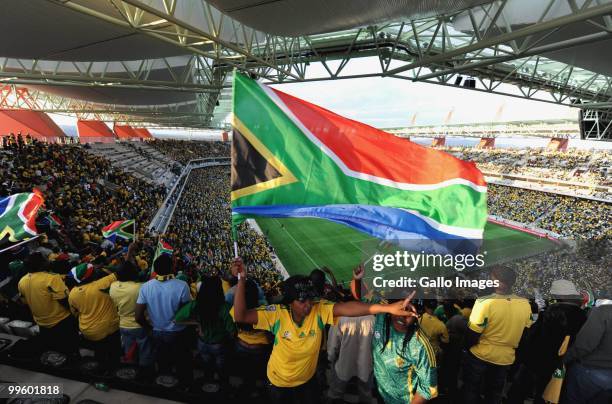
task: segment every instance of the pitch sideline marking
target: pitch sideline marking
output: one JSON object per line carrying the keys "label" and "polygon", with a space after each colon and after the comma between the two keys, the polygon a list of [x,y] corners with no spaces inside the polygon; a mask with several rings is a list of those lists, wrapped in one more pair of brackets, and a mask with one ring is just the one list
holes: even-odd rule
{"label": "pitch sideline marking", "polygon": [[283,226],[281,226],[280,222],[275,218],[274,220],[278,226],[282,228],[283,230],[306,256],[315,266],[315,268],[319,268],[319,266],[312,258],[303,248],[295,239],[287,229]]}
{"label": "pitch sideline marking", "polygon": [[[524,248],[540,242],[542,240],[531,240],[531,241],[513,245],[511,245],[499,248],[495,248],[494,253],[498,256],[500,256],[500,252],[501,252],[514,248],[520,247]],[[546,252],[550,251],[550,249],[544,250],[544,249],[540,252]],[[508,258],[504,254],[503,258]],[[517,258],[520,259],[526,258],[524,257],[522,258]],[[515,257],[511,257],[509,258],[513,258]],[[536,254],[531,254],[534,255]]]}

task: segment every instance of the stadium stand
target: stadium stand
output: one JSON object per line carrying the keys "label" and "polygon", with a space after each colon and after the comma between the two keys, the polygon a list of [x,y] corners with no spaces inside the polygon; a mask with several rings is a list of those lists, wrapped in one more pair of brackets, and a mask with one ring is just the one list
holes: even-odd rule
{"label": "stadium stand", "polygon": [[193,159],[200,158],[223,156],[229,156],[230,143],[224,142],[189,141],[180,140],[156,140],[149,143],[150,146],[165,154],[174,160],[184,164]]}
{"label": "stadium stand", "polygon": [[89,145],[91,153],[101,156],[109,160],[113,166],[121,169],[137,178],[153,183],[162,184],[168,187],[176,180],[176,174],[180,172],[180,166],[171,159],[145,143],[139,142],[135,143],[125,142],[120,143],[93,143]]}
{"label": "stadium stand", "polygon": [[165,187],[155,186],[133,176],[127,175],[122,171],[112,167],[111,162],[101,157],[90,154],[84,147],[41,143],[36,141],[29,145],[7,147],[2,150],[2,164],[3,182],[0,189],[2,197],[21,192],[29,192],[35,187],[42,191],[45,198],[45,206],[47,210],[55,212],[61,219],[70,245],[81,250],[88,242],[101,243],[101,228],[116,219],[125,218],[135,219],[141,231],[148,224],[165,194]]}
{"label": "stadium stand", "polygon": [[[229,185],[229,167],[213,167],[192,171],[187,181],[186,187],[165,236],[169,244],[180,246],[182,251],[192,256],[196,267],[203,268],[212,273],[228,273],[234,252],[231,236],[229,195],[226,191]],[[273,250],[264,238],[245,225],[239,227],[239,238],[242,245],[241,256],[247,265],[255,269],[254,277],[268,295],[278,292],[277,286],[281,279],[275,268],[270,254]],[[202,199],[202,194],[208,196]]]}
{"label": "stadium stand", "polygon": [[[229,157],[229,145],[223,143],[160,141],[119,144],[66,145],[46,144],[31,140],[4,144],[0,152],[1,196],[30,191],[35,185],[45,194],[46,209],[55,212],[62,223],[57,227],[41,224],[47,236],[0,255],[0,362],[6,366],[52,374],[67,379],[182,401],[270,402],[264,389],[265,367],[272,349],[272,335],[242,323],[235,325],[228,311],[237,292],[237,265],[232,265],[233,251],[230,227],[229,167],[212,167],[192,170],[165,235],[153,234],[144,230],[166,195],[167,187],[150,185],[161,172],[167,173],[193,160],[205,157]],[[535,313],[549,324],[562,321],[552,313],[559,308],[553,299],[564,299],[577,310],[591,310],[599,322],[602,311],[575,294],[584,287],[584,278],[599,280],[598,285],[590,285],[602,302],[612,297],[608,247],[612,214],[610,204],[593,200],[489,184],[489,211],[501,217],[554,232],[565,238],[583,239],[589,243],[576,242],[578,253],[562,251],[531,255],[506,265],[519,275],[514,292],[530,295],[536,287],[541,293],[529,306],[523,298],[511,316],[488,320],[521,323],[519,315]],[[478,314],[484,304],[470,294],[432,301],[416,307],[421,317],[419,328],[414,323],[411,329],[441,348],[430,357],[429,341],[410,349],[420,349],[431,365],[416,368],[415,372],[438,371],[438,386],[425,383],[422,393],[444,404],[456,398],[461,384],[469,388],[469,377],[458,378],[460,366],[467,375],[474,363],[459,353],[470,336],[467,326],[471,311]],[[327,281],[314,270],[312,277],[283,282],[273,263],[275,252],[265,238],[244,224],[239,227],[240,253],[249,272],[246,296],[248,308],[267,303],[267,311],[283,310],[278,300],[316,287],[314,294],[337,300],[350,300],[350,291],[337,284],[330,270]],[[325,394],[338,401],[337,389],[327,391],[329,384],[336,386],[348,367],[377,373],[378,383],[391,383],[378,370],[365,366],[378,359],[357,354],[354,343],[367,344],[363,354],[369,353],[374,328],[387,321],[383,314],[361,334],[330,338],[329,357],[323,355],[316,366],[317,395]],[[537,169],[556,162],[550,155],[529,151],[530,160],[519,152],[479,151],[463,149],[459,152],[505,172],[516,168],[517,159]],[[536,383],[549,380],[557,363],[548,351],[536,348],[542,339],[541,321],[534,324],[517,352],[516,366],[531,367],[534,358],[548,366]],[[47,337],[50,331],[40,316],[45,310],[33,303],[32,292],[62,314],[63,335],[90,335],[77,341],[81,357],[71,355],[76,346]],[[111,244],[101,239],[101,227],[118,218],[137,220],[138,241],[129,245],[120,239]],[[600,323],[583,326],[583,314],[570,329],[554,328],[555,335],[545,334],[549,345],[556,345],[569,332],[578,344]],[[606,155],[580,153],[557,166],[607,169]],[[532,393],[522,372],[515,373],[507,397],[522,404]],[[61,286],[54,294],[24,286],[37,276]],[[151,265],[160,238],[172,248],[171,254]],[[85,314],[97,319],[102,340],[91,339]],[[147,327],[159,327],[160,315],[167,308],[172,314],[163,327],[147,332]],[[570,356],[590,364],[593,359],[573,350]],[[372,386],[366,382],[355,386],[369,395]],[[181,357],[174,373],[167,364]],[[357,317],[355,327],[373,319]],[[405,334],[391,334],[400,345]],[[504,340],[514,357],[514,342]],[[281,372],[283,363],[275,361],[271,366]],[[79,314],[79,321],[73,321],[69,309]],[[344,399],[356,400],[350,388]],[[139,305],[146,307],[149,320],[145,319]],[[224,325],[206,320],[210,314]],[[334,333],[347,331],[341,323]],[[174,266],[175,277],[166,271]],[[110,295],[102,291],[110,286]],[[477,343],[471,351],[479,352]]]}
{"label": "stadium stand", "polygon": [[541,228],[554,232],[565,238],[612,238],[612,230],[609,225],[612,219],[612,205],[608,203],[524,189],[489,184],[488,191],[488,199],[489,211],[497,215],[526,224],[534,224]]}
{"label": "stadium stand", "polygon": [[595,185],[608,186],[612,185],[612,177],[609,173],[612,169],[612,156],[610,152],[605,150],[583,150],[571,149],[566,152],[550,152],[543,149],[498,149],[486,150],[462,147],[443,148],[461,159],[475,161],[484,174],[488,172],[510,174],[517,174],[527,177],[546,179],[554,179],[577,182],[587,185]]}

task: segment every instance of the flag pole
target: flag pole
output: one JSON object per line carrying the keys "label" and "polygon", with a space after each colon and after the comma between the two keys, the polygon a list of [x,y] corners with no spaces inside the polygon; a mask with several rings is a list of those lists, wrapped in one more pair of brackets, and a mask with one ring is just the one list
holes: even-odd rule
{"label": "flag pole", "polygon": [[37,235],[33,237],[26,240],[24,240],[18,243],[0,250],[0,253],[2,253],[20,245],[27,243],[36,239],[40,237],[42,235]]}
{"label": "flag pole", "polygon": [[234,250],[234,258],[238,258],[239,257],[238,252],[238,242],[237,244],[238,237],[238,233],[236,225],[232,222],[231,226],[233,242]]}
{"label": "flag pole", "polygon": [[[237,241],[238,237],[236,224],[233,219],[233,215],[234,213],[232,208],[232,219],[231,223],[232,233],[234,252],[234,258],[239,258],[238,249],[238,245]],[[235,126],[234,104],[235,102],[235,86],[236,68],[234,68],[232,74],[234,79],[232,81],[232,108],[231,117],[232,131]],[[234,175],[233,164],[235,163],[233,155],[235,153],[232,153],[231,164],[232,170],[231,177],[231,183],[233,183]],[[235,144],[232,134],[232,151],[234,151]],[[233,198],[230,199],[233,201]]]}

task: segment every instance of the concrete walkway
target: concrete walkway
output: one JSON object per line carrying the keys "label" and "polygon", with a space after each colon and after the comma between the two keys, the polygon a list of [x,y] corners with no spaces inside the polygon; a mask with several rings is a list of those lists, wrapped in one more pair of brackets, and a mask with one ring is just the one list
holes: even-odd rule
{"label": "concrete walkway", "polygon": [[127,404],[169,404],[178,402],[138,394],[125,391],[112,389],[107,392],[96,389],[93,385],[77,381],[62,378],[42,373],[34,372],[0,364],[0,376],[3,381],[24,384],[30,383],[35,384],[49,383],[50,385],[59,384],[63,386],[63,393],[70,397],[70,403],[78,403],[84,400],[92,400],[100,403]]}

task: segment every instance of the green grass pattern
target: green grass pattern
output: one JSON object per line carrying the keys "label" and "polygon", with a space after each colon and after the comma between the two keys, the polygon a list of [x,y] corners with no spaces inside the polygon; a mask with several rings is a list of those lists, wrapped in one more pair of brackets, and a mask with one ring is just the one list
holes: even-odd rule
{"label": "green grass pattern", "polygon": [[[351,279],[352,269],[368,256],[366,251],[372,251],[378,240],[346,226],[322,219],[306,218],[289,218],[285,219],[261,218],[256,221],[276,250],[278,256],[290,275],[303,274],[308,275],[313,268],[326,266],[331,269],[339,281],[347,281]],[[485,228],[485,239],[482,251],[487,251],[487,264],[529,256],[557,248],[554,242],[530,234],[488,222]]]}

